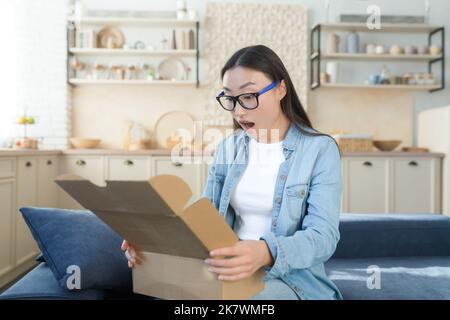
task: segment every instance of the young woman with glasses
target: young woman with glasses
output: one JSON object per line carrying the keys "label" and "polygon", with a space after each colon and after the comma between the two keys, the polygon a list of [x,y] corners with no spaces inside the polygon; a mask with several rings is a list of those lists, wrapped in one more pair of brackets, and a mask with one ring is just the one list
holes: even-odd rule
{"label": "young woman with glasses", "polygon": [[[210,271],[225,281],[236,281],[250,276],[262,267],[265,272],[264,280],[265,288],[252,299],[342,299],[342,295],[326,274],[324,264],[333,254],[339,239],[339,219],[342,184],[340,156],[339,148],[333,138],[314,129],[300,101],[284,64],[274,51],[263,45],[244,47],[232,55],[221,71],[223,89],[216,98],[220,106],[232,115],[235,132],[218,144],[214,154],[214,160],[210,168],[203,196],[208,197],[240,238],[234,246],[212,250],[206,262]],[[136,264],[136,252],[125,240],[122,248],[126,253],[131,268]],[[217,259],[224,255],[227,259]]]}

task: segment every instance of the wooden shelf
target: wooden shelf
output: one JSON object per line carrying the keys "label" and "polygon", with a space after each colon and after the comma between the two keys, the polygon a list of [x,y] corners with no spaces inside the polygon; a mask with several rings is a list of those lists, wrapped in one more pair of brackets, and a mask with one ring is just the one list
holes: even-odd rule
{"label": "wooden shelf", "polygon": [[400,90],[421,91],[426,91],[439,89],[442,86],[438,85],[375,85],[353,84],[321,83],[321,87],[324,88],[348,89],[363,89],[378,90],[382,89],[395,90]]}
{"label": "wooden shelf", "polygon": [[381,23],[381,29],[374,29],[372,30],[367,27],[366,23],[327,23],[323,24],[320,24],[321,30],[326,31],[348,31],[352,30],[362,32],[389,32],[396,33],[394,32],[403,33],[429,33],[442,27],[440,26],[425,24],[403,24],[385,23]]}
{"label": "wooden shelf", "polygon": [[136,55],[176,55],[195,56],[198,51],[194,49],[178,50],[165,50],[133,49],[113,49],[95,48],[89,49],[91,48],[70,48],[69,51],[70,53],[78,55],[127,55],[131,56]]}
{"label": "wooden shelf", "polygon": [[85,25],[138,25],[165,26],[195,26],[196,23],[200,21],[197,20],[189,20],[167,19],[136,18],[126,17],[123,18],[119,17],[84,17],[80,19],[76,19],[75,17],[69,17],[67,21]]}
{"label": "wooden shelf", "polygon": [[[321,59],[326,60],[357,60],[368,61],[372,60],[374,61],[383,60],[406,61],[430,61],[442,58],[442,55],[432,55],[428,54],[424,55],[416,54],[403,54],[399,55],[385,54],[371,54],[359,53],[355,54],[341,53],[334,53],[332,54],[325,54],[321,55]],[[311,58],[317,57],[317,53],[315,53]]]}
{"label": "wooden shelf", "polygon": [[169,80],[104,80],[82,79],[75,79],[73,78],[69,80],[69,84],[76,85],[156,85],[154,86],[161,85],[169,85],[169,86],[173,85],[177,86],[188,85],[196,85],[196,81],[184,80],[175,81]]}

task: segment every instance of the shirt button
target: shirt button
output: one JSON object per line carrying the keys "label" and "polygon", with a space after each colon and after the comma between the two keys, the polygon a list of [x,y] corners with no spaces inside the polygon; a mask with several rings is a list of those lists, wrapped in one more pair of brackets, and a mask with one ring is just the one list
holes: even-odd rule
{"label": "shirt button", "polygon": [[273,221],[272,226],[276,227],[277,226],[277,222],[275,221]]}
{"label": "shirt button", "polygon": [[299,291],[300,291],[298,287],[294,287],[294,290],[298,292]]}
{"label": "shirt button", "polygon": [[275,200],[277,204],[280,204],[281,202],[281,198],[279,197],[277,198],[275,199],[277,200]]}
{"label": "shirt button", "polygon": [[280,178],[283,182],[286,178],[286,176],[285,175],[281,175]]}
{"label": "shirt button", "polygon": [[303,196],[304,198],[305,192],[305,190],[301,190],[300,194],[302,198]]}

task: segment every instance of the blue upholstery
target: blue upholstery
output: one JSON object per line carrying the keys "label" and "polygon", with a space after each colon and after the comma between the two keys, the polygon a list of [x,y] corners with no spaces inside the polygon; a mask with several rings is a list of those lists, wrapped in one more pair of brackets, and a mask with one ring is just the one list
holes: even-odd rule
{"label": "blue upholstery", "polygon": [[39,246],[45,261],[53,273],[60,286],[67,289],[67,282],[73,274],[67,270],[70,265],[79,267],[81,279],[81,289],[127,289],[131,291],[132,284],[131,271],[128,267],[127,261],[120,247],[122,241],[121,237],[90,211],[82,210],[69,210],[46,208],[23,207],[19,209]]}
{"label": "blue upholstery", "polygon": [[[334,255],[325,265],[327,273],[336,284],[346,299],[450,299],[450,217],[428,214],[342,214],[340,226],[341,238]],[[41,264],[4,293],[0,295],[0,299],[26,298],[37,299],[51,298],[70,299],[107,299],[114,298],[110,290],[93,290],[89,289],[69,292],[61,289],[45,262]],[[378,266],[380,273],[380,289],[369,289],[366,282],[373,273],[367,273],[368,266]],[[121,299],[153,299],[126,292],[115,297]],[[95,242],[87,228],[74,229]],[[73,251],[68,259],[77,257],[84,251]],[[60,214],[60,218],[67,217],[67,214]],[[76,241],[87,241],[80,238]],[[57,238],[51,241],[61,241]]]}
{"label": "blue upholstery", "polygon": [[58,283],[49,267],[45,263],[41,263],[22,278],[0,296],[0,300],[24,299],[28,300],[59,299],[69,299],[73,300],[77,299],[86,300],[95,300],[104,299],[106,294],[104,290],[89,289],[81,290],[75,290],[69,291],[62,288]]}
{"label": "blue upholstery", "polygon": [[445,256],[450,257],[450,217],[433,214],[342,214],[340,221],[340,228],[341,237],[335,252],[332,258],[354,258],[377,257],[397,257],[420,256]]}
{"label": "blue upholstery", "polygon": [[[450,257],[376,257],[374,258],[346,259],[335,259],[329,260],[326,264],[327,273],[340,290],[345,300],[376,300],[380,299],[395,300],[450,300]],[[379,267],[380,273],[380,289],[369,289],[367,285],[367,280],[374,272],[368,273],[367,272],[369,266],[375,266]]]}

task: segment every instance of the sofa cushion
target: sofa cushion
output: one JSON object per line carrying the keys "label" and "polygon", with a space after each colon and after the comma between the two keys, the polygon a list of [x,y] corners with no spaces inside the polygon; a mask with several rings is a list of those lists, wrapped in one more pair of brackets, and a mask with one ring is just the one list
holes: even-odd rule
{"label": "sofa cushion", "polygon": [[[417,299],[424,300],[446,300],[450,299],[450,257],[396,257],[392,258],[372,258],[350,259],[331,259],[324,265],[330,278],[337,286],[340,290],[344,298],[350,300],[375,300],[382,299],[413,300]],[[369,277],[375,277],[374,269],[368,273],[368,266],[375,266],[379,267],[380,289],[375,288],[369,289],[367,284]],[[373,279],[369,279],[369,283],[373,285]]]}
{"label": "sofa cushion", "polygon": [[450,217],[434,214],[342,214],[340,220],[340,224],[339,228],[341,236],[335,252],[333,258],[354,258],[377,257],[434,256],[450,256]]}
{"label": "sofa cushion", "polygon": [[45,261],[51,270],[61,287],[68,289],[67,283],[75,283],[73,275],[79,274],[81,289],[93,288],[100,289],[121,289],[131,290],[132,284],[131,271],[128,267],[127,261],[120,247],[122,241],[121,237],[99,219],[92,212],[85,210],[71,210],[48,208],[23,207],[19,209],[38,244]]}
{"label": "sofa cushion", "polygon": [[55,278],[52,272],[46,263],[40,263],[40,264],[0,295],[0,300],[12,300],[16,299],[25,300],[57,299],[86,300],[102,300],[105,296],[105,290],[91,289],[67,291],[63,289]]}

